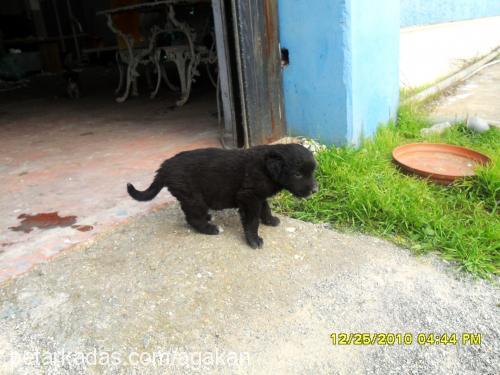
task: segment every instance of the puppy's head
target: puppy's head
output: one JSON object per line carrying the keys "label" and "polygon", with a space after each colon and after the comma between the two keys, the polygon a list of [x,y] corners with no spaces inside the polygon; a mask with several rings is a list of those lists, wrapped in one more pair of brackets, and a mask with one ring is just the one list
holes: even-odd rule
{"label": "puppy's head", "polygon": [[279,145],[271,146],[269,151],[266,155],[266,168],[273,181],[297,197],[306,197],[317,191],[317,184],[314,177],[314,171],[316,167],[316,162],[311,152],[301,145],[295,144],[288,144],[284,145]]}

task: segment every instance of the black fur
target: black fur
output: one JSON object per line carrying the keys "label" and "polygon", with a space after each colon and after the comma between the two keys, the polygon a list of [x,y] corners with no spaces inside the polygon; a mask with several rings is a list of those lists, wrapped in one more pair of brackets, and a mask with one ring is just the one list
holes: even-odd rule
{"label": "black fur", "polygon": [[207,234],[219,234],[218,227],[210,223],[209,209],[219,210],[238,207],[247,242],[253,248],[262,247],[264,241],[258,235],[259,219],[264,225],[278,226],[279,219],[273,216],[266,200],[284,188],[299,197],[306,197],[317,190],[314,174],[316,163],[311,152],[301,145],[296,144],[276,145],[257,146],[246,150],[227,150],[211,148],[182,152],[163,162],[149,188],[144,191],[137,191],[132,184],[127,184],[127,190],[131,197],[140,201],[147,201],[153,199],[163,187],[167,187],[173,196],[177,198],[186,217],[187,222],[199,232]]}

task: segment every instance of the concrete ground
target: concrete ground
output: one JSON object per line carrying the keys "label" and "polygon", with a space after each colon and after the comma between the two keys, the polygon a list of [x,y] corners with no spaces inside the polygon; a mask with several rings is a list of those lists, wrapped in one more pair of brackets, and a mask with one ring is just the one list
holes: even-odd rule
{"label": "concrete ground", "polygon": [[432,83],[449,75],[461,69],[469,61],[488,54],[492,50],[500,46],[500,16],[482,18],[471,20],[405,28],[401,29],[400,40],[400,88],[413,88]]}
{"label": "concrete ground", "polygon": [[[385,241],[362,235],[340,233],[322,226],[283,217],[280,227],[265,227],[260,231],[265,242],[263,250],[253,250],[246,246],[235,210],[216,213],[214,221],[225,230],[219,236],[206,236],[192,232],[185,224],[179,206],[175,204],[161,207],[149,215],[131,220],[85,245],[81,245],[32,271],[11,281],[0,290],[0,374],[155,374],[178,373],[329,374],[497,374],[500,370],[500,328],[498,324],[498,289],[489,282],[467,279],[433,256],[417,257]],[[333,345],[331,333],[395,333],[414,339],[410,345]],[[458,343],[446,345],[418,343],[420,333],[440,335],[457,333]],[[480,334],[481,343],[463,342],[466,334]]]}
{"label": "concrete ground", "polygon": [[126,192],[126,182],[132,182],[142,189],[150,183],[155,171],[163,160],[182,150],[211,146],[219,146],[217,122],[215,115],[215,97],[195,90],[191,101],[185,106],[174,110],[170,108],[177,96],[165,96],[165,89],[159,98],[151,101],[146,94],[122,104],[114,103],[113,89],[116,82],[112,74],[101,70],[91,71],[82,76],[83,95],[80,100],[70,100],[64,97],[64,81],[56,76],[44,76],[33,79],[30,85],[22,89],[0,93],[0,137],[1,141],[0,172],[0,283],[31,268],[35,264],[45,260],[74,244],[88,239],[104,228],[118,223],[133,215],[168,201],[168,196],[140,207],[134,205]]}
{"label": "concrete ground", "polygon": [[495,64],[487,67],[469,79],[452,90],[450,94],[444,96],[438,100],[437,105],[431,116],[437,119],[435,120],[441,121],[451,119],[462,119],[467,117],[467,115],[476,115],[486,120],[500,124],[500,62]]}

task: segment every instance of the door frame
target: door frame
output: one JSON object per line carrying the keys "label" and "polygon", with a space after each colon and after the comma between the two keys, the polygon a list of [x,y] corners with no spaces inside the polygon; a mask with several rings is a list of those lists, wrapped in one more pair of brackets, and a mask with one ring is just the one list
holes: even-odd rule
{"label": "door frame", "polygon": [[[229,141],[234,146],[241,145],[246,148],[254,145],[270,143],[286,135],[286,127],[282,86],[281,54],[279,41],[278,12],[278,0],[212,0],[219,69],[219,80],[224,118],[223,143]],[[230,10],[232,22],[227,17]]]}

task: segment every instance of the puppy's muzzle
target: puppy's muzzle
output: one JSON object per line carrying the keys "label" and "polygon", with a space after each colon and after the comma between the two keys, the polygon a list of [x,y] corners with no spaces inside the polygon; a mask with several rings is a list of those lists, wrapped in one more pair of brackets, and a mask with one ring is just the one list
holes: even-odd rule
{"label": "puppy's muzzle", "polygon": [[297,197],[306,198],[310,196],[318,191],[318,186],[315,182],[314,185],[306,190],[303,190],[293,194],[297,196]]}

